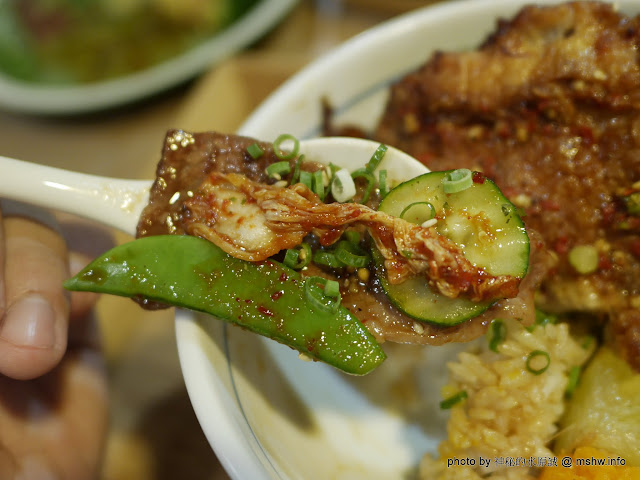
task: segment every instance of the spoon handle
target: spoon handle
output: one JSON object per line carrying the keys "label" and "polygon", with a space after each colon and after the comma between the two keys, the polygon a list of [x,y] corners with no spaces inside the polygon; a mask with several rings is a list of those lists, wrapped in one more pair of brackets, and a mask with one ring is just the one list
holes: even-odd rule
{"label": "spoon handle", "polygon": [[[136,227],[144,206],[148,203],[152,180],[130,180],[98,176],[70,171],[0,156],[0,197],[74,214],[120,230],[129,234],[135,234]],[[300,150],[306,157],[326,164],[331,163],[352,171],[361,167],[368,161],[379,146],[377,142],[355,138],[333,137],[306,140],[300,143]],[[393,185],[427,172],[426,167],[406,154],[393,148],[389,148],[378,168],[388,170],[387,183]]]}
{"label": "spoon handle", "polygon": [[129,234],[135,234],[136,226],[142,210],[147,203],[151,180],[128,180],[90,175],[22,161],[0,156],[0,197],[23,202],[45,208],[57,210],[73,214],[96,221]]}

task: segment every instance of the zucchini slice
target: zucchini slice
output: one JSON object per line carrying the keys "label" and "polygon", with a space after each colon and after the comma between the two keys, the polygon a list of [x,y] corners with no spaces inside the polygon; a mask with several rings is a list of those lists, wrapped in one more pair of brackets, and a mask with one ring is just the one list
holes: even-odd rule
{"label": "zucchini slice", "polygon": [[[415,223],[432,222],[436,230],[460,246],[465,256],[469,261],[493,275],[510,275],[521,279],[527,273],[529,254],[529,239],[517,210],[492,181],[480,174],[473,174],[473,180],[470,186],[454,193],[445,193],[445,182],[455,170],[424,174],[402,183],[389,192],[379,205],[379,210]],[[389,284],[381,255],[374,247],[374,257],[379,280],[391,302],[404,313],[418,320],[446,326],[455,325],[478,315],[490,307],[493,302],[474,302],[466,298],[449,298],[432,289],[423,277],[413,277],[399,284]]]}

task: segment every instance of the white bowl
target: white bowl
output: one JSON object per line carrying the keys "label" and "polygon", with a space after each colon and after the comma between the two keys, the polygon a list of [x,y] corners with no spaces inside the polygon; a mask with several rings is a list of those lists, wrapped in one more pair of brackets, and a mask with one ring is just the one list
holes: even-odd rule
{"label": "white bowl", "polygon": [[[429,356],[450,355],[452,348],[432,348],[394,347],[389,350],[390,357],[379,370],[363,378],[348,377],[323,364],[304,362],[290,349],[214,320],[185,312],[179,312],[176,325],[179,352],[185,380],[196,414],[209,441],[231,477],[238,479],[404,479],[426,451],[435,452],[442,435],[443,413],[438,411],[439,387],[443,382],[441,360]],[[388,84],[425,62],[432,51],[474,48],[493,30],[498,17],[510,17],[530,0],[469,0],[442,3],[398,17],[350,40],[341,47],[314,62],[279,88],[245,123],[239,132],[267,140],[285,132],[305,139],[321,133],[321,99],[325,96],[335,108],[337,122],[351,122],[369,128],[377,122],[386,98]],[[408,390],[424,399],[422,406],[400,397],[398,392]],[[621,8],[630,12],[639,11],[633,1],[619,1]],[[559,3],[555,1],[538,0],[538,3]]]}
{"label": "white bowl", "polygon": [[144,70],[113,79],[88,84],[54,85],[22,82],[0,72],[0,108],[20,112],[34,114],[77,114],[120,106],[158,93],[188,80],[220,61],[251,44],[281,20],[298,0],[263,0],[232,25],[199,45],[173,58]]}

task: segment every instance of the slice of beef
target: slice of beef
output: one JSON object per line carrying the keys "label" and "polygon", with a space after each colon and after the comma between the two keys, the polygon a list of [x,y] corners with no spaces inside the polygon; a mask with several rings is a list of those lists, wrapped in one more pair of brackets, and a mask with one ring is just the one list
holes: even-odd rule
{"label": "slice of beef", "polygon": [[[211,170],[215,170],[224,173],[240,173],[255,181],[265,182],[269,180],[265,172],[266,166],[279,160],[274,154],[270,144],[246,137],[222,134],[217,132],[193,133],[175,129],[167,132],[161,154],[161,159],[157,165],[156,176],[150,192],[150,199],[141,216],[137,229],[137,237],[166,234],[184,234],[182,219],[186,212],[181,202],[196,191]],[[260,144],[265,154],[256,160],[247,153],[247,148],[254,143]]]}

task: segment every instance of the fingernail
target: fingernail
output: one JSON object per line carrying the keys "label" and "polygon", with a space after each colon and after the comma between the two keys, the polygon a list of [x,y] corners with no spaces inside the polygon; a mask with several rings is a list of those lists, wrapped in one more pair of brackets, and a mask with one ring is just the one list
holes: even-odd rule
{"label": "fingernail", "polygon": [[10,307],[5,316],[0,331],[0,336],[6,341],[15,345],[39,348],[51,348],[55,342],[55,313],[49,302],[39,295],[29,295],[20,299]]}

